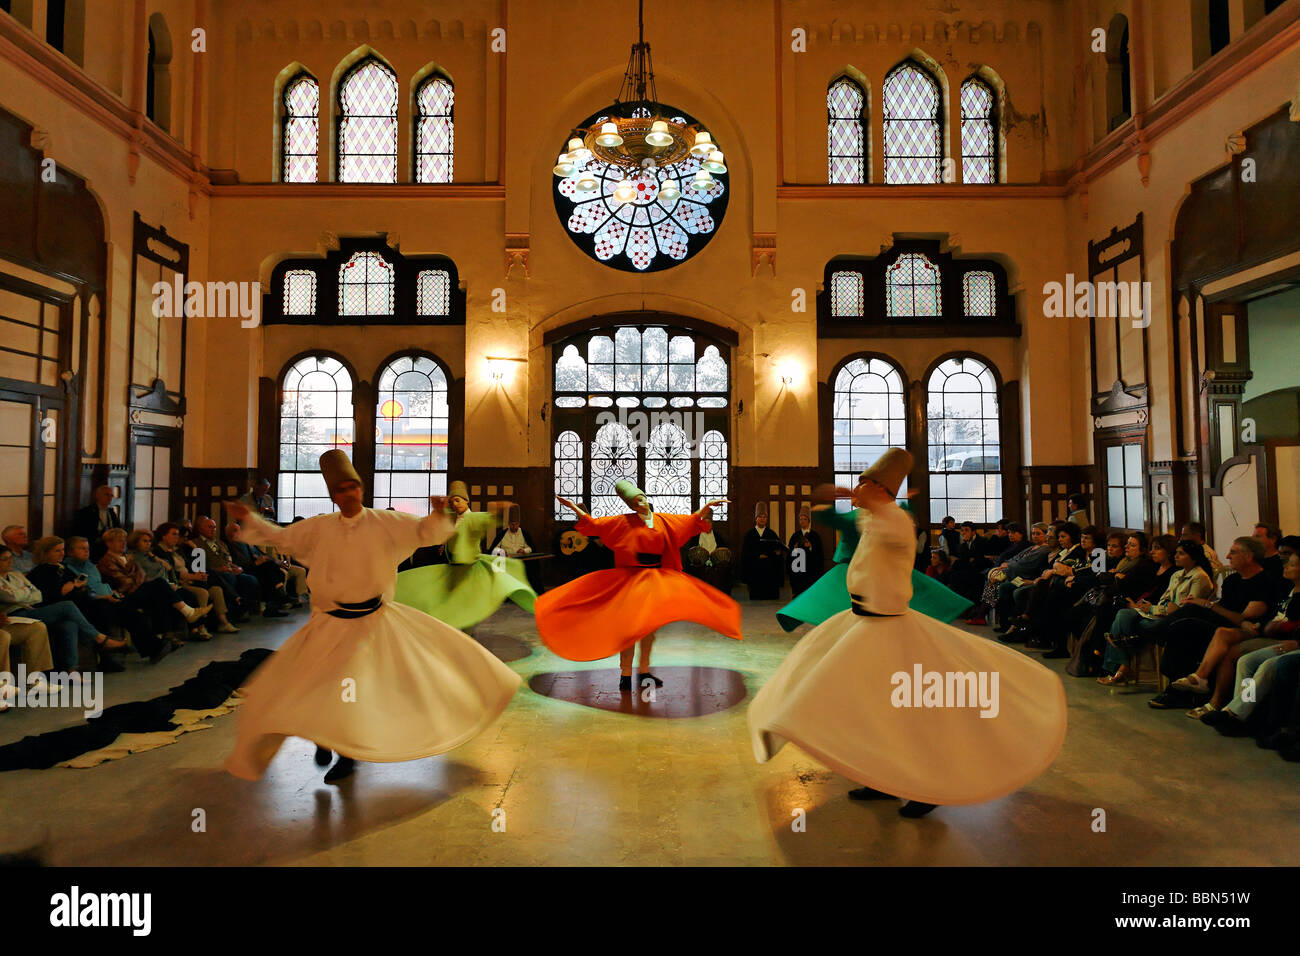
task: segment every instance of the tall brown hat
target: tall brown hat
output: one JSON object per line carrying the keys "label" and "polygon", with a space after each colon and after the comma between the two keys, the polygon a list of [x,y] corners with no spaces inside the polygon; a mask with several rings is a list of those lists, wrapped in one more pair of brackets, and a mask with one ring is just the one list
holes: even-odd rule
{"label": "tall brown hat", "polygon": [[911,470],[914,460],[912,454],[901,448],[890,448],[874,463],[859,475],[859,481],[870,479],[885,487],[896,497],[901,486]]}
{"label": "tall brown hat", "polygon": [[768,513],[768,507],[767,503],[763,501],[760,501],[755,504],[754,517],[756,518],[761,515],[766,516]]}
{"label": "tall brown hat", "polygon": [[346,481],[355,481],[360,484],[364,484],[348,456],[340,449],[332,449],[320,455],[319,466],[331,496],[336,493],[340,484]]}
{"label": "tall brown hat", "polygon": [[448,493],[448,497],[460,497],[468,501],[469,499],[469,494],[467,486],[463,481],[457,480],[450,483]]}
{"label": "tall brown hat", "polygon": [[521,518],[521,510],[518,504],[511,504],[507,510],[506,519],[507,524],[513,522],[522,523]]}

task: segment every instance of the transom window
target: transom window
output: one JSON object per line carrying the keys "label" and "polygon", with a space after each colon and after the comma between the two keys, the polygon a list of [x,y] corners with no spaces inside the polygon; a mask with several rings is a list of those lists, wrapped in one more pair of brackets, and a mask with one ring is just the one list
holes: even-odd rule
{"label": "transom window", "polygon": [[859,317],[863,315],[865,306],[864,281],[862,274],[856,271],[841,271],[833,274],[831,293],[831,315],[838,317]]}
{"label": "transom window", "polygon": [[445,316],[450,314],[451,296],[451,278],[449,273],[444,270],[423,270],[418,273],[417,282],[417,304],[418,314],[422,316]]}
{"label": "transom window", "polygon": [[376,403],[374,508],[387,508],[420,515],[428,514],[430,495],[445,495],[447,490],[449,419],[448,384],[445,372],[432,358],[420,355],[406,355],[393,360],[380,372]]}
{"label": "transom window", "polygon": [[319,113],[319,90],[317,81],[304,72],[288,84],[283,91],[282,180],[291,183],[315,183],[318,177]]}
{"label": "transom window", "polygon": [[395,74],[376,57],[370,57],[353,66],[339,85],[338,158],[338,179],[345,183],[393,183],[397,181],[397,109],[400,89]]}
{"label": "transom window", "polygon": [[[858,475],[872,464],[890,447],[906,447],[906,403],[904,381],[896,366],[880,358],[859,357],[848,361],[837,373],[834,382],[833,415],[833,459],[836,483],[849,488],[857,484]],[[907,484],[905,480],[898,493],[899,500],[906,500]]]}
{"label": "transom window", "polygon": [[415,165],[416,181],[420,183],[452,183],[454,148],[454,128],[453,119],[454,89],[449,79],[441,75],[434,75],[422,82],[416,96],[417,113],[416,122],[416,160]]}
{"label": "transom window", "polygon": [[916,62],[908,61],[891,70],[882,87],[885,182],[889,184],[937,183],[941,181],[942,151],[941,118],[941,92],[938,82]]}
{"label": "transom window", "polygon": [[319,469],[319,457],[330,449],[341,448],[352,458],[354,435],[351,375],[337,359],[327,356],[310,356],[297,361],[284,376],[280,413],[280,456],[277,496],[277,519],[286,524],[296,516],[310,517],[336,510]]}
{"label": "transom window", "polygon": [[962,277],[963,297],[963,311],[967,317],[996,317],[996,279],[992,272],[977,270],[967,271]]}
{"label": "transom window", "polygon": [[908,253],[900,256],[886,271],[886,315],[891,318],[936,317],[942,315],[940,283],[940,273],[938,267],[925,256],[918,253]]}
{"label": "transom window", "polygon": [[[622,514],[628,510],[613,490],[620,477],[636,482],[664,512],[689,513],[727,489],[730,379],[726,347],[688,330],[654,326],[624,326],[615,330],[585,333],[554,345],[554,486],[557,495],[587,501],[594,516]],[[569,518],[568,511],[557,504],[556,520]],[[717,521],[727,521],[725,505],[714,513]]]}
{"label": "transom window", "polygon": [[394,272],[391,264],[376,252],[356,252],[339,270],[339,314],[355,316],[382,315],[392,315],[394,311]]}
{"label": "transom window", "polygon": [[997,154],[996,97],[990,86],[978,77],[971,77],[963,83],[960,94],[962,119],[961,127],[963,183],[990,184],[997,182]]}
{"label": "transom window", "polygon": [[1000,432],[997,379],[985,361],[967,356],[944,360],[932,372],[928,382],[926,422],[927,427],[931,520],[937,522],[949,514],[959,520],[990,524],[1002,516],[1003,505],[1000,450]]}
{"label": "transom window", "polygon": [[827,94],[828,124],[828,160],[829,182],[833,184],[867,183],[866,164],[865,95],[860,85],[848,77],[841,77],[830,85]]}
{"label": "transom window", "polygon": [[313,315],[316,310],[316,273],[311,270],[289,270],[285,272],[283,292],[284,296],[283,305],[285,315]]}

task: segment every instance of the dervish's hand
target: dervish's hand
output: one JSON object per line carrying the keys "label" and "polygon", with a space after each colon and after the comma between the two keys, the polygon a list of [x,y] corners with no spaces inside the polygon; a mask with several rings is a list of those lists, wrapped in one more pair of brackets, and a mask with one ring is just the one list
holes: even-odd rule
{"label": "dervish's hand", "polygon": [[449,506],[449,499],[445,496],[430,496],[429,500],[431,509],[431,512],[441,513],[446,511]]}
{"label": "dervish's hand", "polygon": [[230,501],[225,503],[225,507],[229,515],[238,522],[241,522],[251,514],[251,509],[244,503],[237,501]]}

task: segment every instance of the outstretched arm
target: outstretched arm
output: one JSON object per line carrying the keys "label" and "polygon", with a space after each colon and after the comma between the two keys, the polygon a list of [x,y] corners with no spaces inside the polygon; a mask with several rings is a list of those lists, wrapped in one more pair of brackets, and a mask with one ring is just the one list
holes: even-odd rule
{"label": "outstretched arm", "polygon": [[556,495],[555,497],[560,503],[574,512],[579,520],[591,518],[590,514],[578,505],[563,497]]}

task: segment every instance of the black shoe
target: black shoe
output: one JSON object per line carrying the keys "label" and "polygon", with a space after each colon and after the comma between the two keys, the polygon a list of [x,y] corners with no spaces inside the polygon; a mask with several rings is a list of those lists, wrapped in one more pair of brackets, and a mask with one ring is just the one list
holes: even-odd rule
{"label": "black shoe", "polygon": [[1209,711],[1201,715],[1199,719],[1202,723],[1216,728],[1220,725],[1237,719],[1234,715],[1224,709],[1218,709]]}
{"label": "black shoe", "polygon": [[1154,709],[1185,709],[1191,706],[1190,696],[1172,688],[1165,691],[1148,701],[1148,706]]}
{"label": "black shoe", "polygon": [[926,815],[935,809],[937,805],[923,802],[909,800],[898,811],[901,816],[909,818],[919,818]]}
{"label": "black shoe", "polygon": [[663,686],[663,680],[648,672],[637,673],[637,685],[643,688],[645,680],[651,680],[656,688]]}
{"label": "black shoe", "polygon": [[1204,717],[1219,713],[1224,716],[1211,725],[1221,734],[1227,737],[1245,737],[1250,735],[1245,722],[1226,711],[1221,710],[1208,713],[1201,718],[1204,723]]}
{"label": "black shoe", "polygon": [[620,675],[619,690],[625,692],[630,692],[632,689],[632,679],[630,675]]}
{"label": "black shoe", "polygon": [[336,763],[324,776],[324,783],[331,784],[351,776],[355,770],[355,762],[352,758],[348,758],[340,755]]}
{"label": "black shoe", "polygon": [[261,616],[264,618],[280,618],[287,617],[288,615],[287,611],[277,607],[269,606],[263,611]]}
{"label": "black shoe", "polygon": [[322,767],[328,767],[333,760],[333,752],[330,750],[317,745],[314,758],[316,765]]}
{"label": "black shoe", "polygon": [[158,648],[149,658],[150,663],[156,664],[164,657],[176,649],[176,645],[168,640],[162,640]]}
{"label": "black shoe", "polygon": [[1005,644],[1020,643],[1024,643],[1030,635],[1025,629],[1015,626],[1014,626],[999,634],[998,641]]}
{"label": "black shoe", "polygon": [[1051,641],[1037,636],[1031,636],[1026,632],[1027,639],[1025,643],[1026,648],[1035,650],[1046,651],[1054,649],[1055,644]]}
{"label": "black shoe", "polygon": [[883,799],[898,799],[892,795],[869,787],[865,786],[848,791],[848,795],[850,799],[863,801]]}

